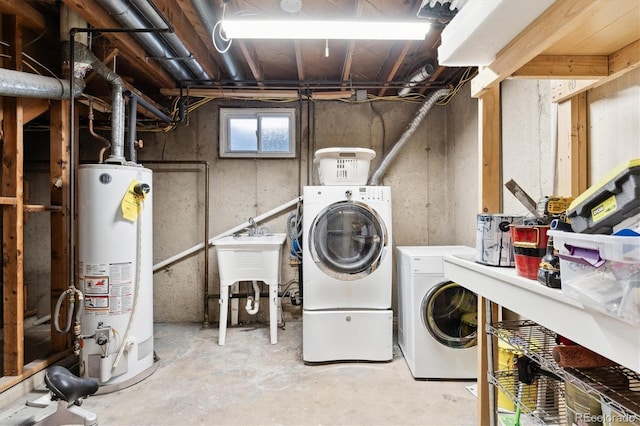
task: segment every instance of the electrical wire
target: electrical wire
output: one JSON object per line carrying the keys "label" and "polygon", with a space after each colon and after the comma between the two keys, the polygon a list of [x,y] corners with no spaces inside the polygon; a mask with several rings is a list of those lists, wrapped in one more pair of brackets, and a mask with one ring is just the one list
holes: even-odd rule
{"label": "electrical wire", "polygon": [[458,82],[451,90],[451,91],[437,102],[435,103],[438,105],[447,105],[465,84],[472,79],[477,75],[478,71],[476,67],[467,67],[461,76]]}
{"label": "electrical wire", "polygon": [[[226,10],[226,2],[223,2],[223,7],[222,18],[215,23],[212,32],[212,42],[216,51],[222,54],[227,52],[230,48],[233,40],[225,36],[222,31],[222,25],[224,22]],[[216,30],[221,40],[227,42],[226,47],[222,48],[219,47],[216,40]]]}

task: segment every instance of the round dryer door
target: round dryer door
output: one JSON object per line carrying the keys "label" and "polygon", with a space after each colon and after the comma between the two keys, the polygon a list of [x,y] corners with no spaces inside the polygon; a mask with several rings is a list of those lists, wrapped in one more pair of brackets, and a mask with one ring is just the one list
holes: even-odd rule
{"label": "round dryer door", "polygon": [[476,294],[453,282],[449,281],[436,285],[426,294],[421,306],[422,320],[424,325],[435,340],[444,345],[453,348],[467,348],[477,345],[477,298]]}
{"label": "round dryer door", "polygon": [[387,243],[386,227],[376,212],[364,203],[352,201],[343,201],[332,204],[319,213],[310,230],[308,241],[310,252],[315,262],[322,271],[331,277],[346,281],[359,279],[373,272],[378,266],[382,256],[383,250]]}

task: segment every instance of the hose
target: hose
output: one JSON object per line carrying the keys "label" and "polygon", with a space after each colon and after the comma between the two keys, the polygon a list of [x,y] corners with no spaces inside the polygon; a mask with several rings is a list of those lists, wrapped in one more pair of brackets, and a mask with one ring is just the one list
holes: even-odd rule
{"label": "hose", "polygon": [[[60,334],[67,334],[71,329],[74,311],[76,311],[76,322],[79,322],[81,313],[82,304],[80,303],[83,299],[83,295],[81,291],[72,286],[67,289],[59,296],[55,306],[53,318],[55,330]],[[70,298],[66,321],[64,330],[61,329],[59,323],[60,310],[65,296],[72,295]],[[78,308],[75,310],[75,298],[78,297]]]}
{"label": "hose", "polygon": [[[137,246],[136,277],[136,281],[134,289],[134,298],[131,313],[125,334],[120,345],[116,358],[112,366],[113,371],[118,365],[126,347],[130,337],[131,329],[137,310],[139,294],[140,290],[141,274],[142,246],[142,233],[143,223],[142,219],[143,215],[141,213],[138,218]],[[139,206],[143,209],[143,203],[139,201]]]}
{"label": "hose", "polygon": [[431,94],[424,102],[420,108],[412,121],[388,154],[385,156],[380,165],[372,175],[368,184],[373,186],[378,185],[380,180],[399,152],[407,142],[411,135],[415,132],[427,113],[439,99],[449,94],[450,90],[448,89],[440,89]]}

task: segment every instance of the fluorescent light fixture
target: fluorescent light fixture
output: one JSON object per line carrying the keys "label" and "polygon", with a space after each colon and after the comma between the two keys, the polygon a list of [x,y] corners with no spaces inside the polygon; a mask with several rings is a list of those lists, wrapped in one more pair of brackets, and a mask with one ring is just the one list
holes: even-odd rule
{"label": "fluorescent light fixture", "polygon": [[412,22],[388,21],[328,21],[306,20],[266,20],[224,19],[221,23],[224,34],[227,38],[234,39],[307,39],[382,40],[424,40],[430,26],[429,22],[417,21]]}

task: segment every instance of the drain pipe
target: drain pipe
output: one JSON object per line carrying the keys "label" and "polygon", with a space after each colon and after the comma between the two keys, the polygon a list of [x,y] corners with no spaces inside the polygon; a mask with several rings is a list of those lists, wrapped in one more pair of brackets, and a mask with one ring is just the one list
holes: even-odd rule
{"label": "drain pipe", "polygon": [[448,89],[440,89],[431,94],[420,107],[412,121],[388,154],[384,157],[381,163],[373,174],[369,180],[368,185],[378,185],[380,180],[396,157],[400,151],[404,146],[410,137],[416,130],[428,112],[439,99],[449,94],[450,90]]}
{"label": "drain pipe", "polygon": [[252,286],[254,290],[254,296],[248,296],[247,299],[245,308],[246,312],[250,315],[254,315],[258,313],[259,309],[260,294],[260,288],[257,281],[252,281]]}

